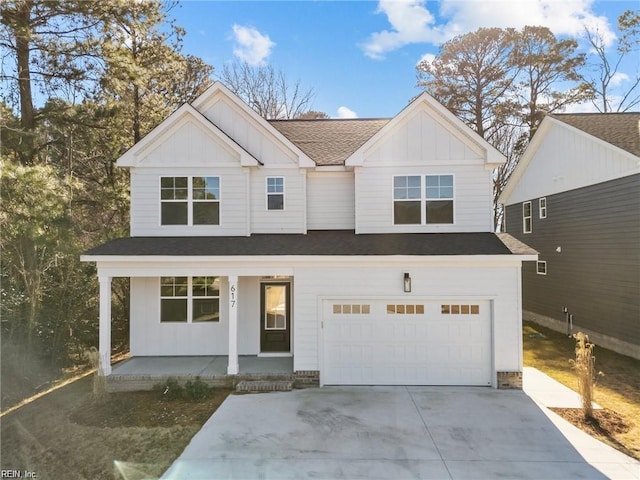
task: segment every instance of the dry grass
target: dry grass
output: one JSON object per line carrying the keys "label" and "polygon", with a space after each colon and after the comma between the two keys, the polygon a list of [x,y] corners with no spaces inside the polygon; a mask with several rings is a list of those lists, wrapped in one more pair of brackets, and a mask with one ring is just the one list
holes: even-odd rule
{"label": "dry grass", "polygon": [[92,378],[86,377],[34,401],[2,417],[1,432],[2,451],[1,469],[35,471],[39,480],[78,479],[107,480],[120,479],[133,480],[158,478],[180,454],[193,436],[228,395],[229,390],[216,390],[204,401],[195,403],[184,399],[168,402],[156,392],[143,392],[111,394],[108,402],[97,402],[92,392]]}
{"label": "dry grass", "polygon": [[[605,373],[598,380],[594,393],[594,401],[603,407],[612,410],[622,417],[631,428],[626,432],[614,433],[609,439],[605,436],[600,439],[634,457],[640,460],[640,361],[613,352],[596,345],[593,351],[596,370]],[[569,360],[575,358],[575,339],[532,323],[524,322],[524,364],[538,369],[572,389],[578,392],[578,380]]]}

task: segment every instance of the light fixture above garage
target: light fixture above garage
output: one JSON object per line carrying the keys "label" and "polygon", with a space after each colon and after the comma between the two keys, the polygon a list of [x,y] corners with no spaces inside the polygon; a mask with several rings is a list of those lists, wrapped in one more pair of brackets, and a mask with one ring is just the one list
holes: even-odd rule
{"label": "light fixture above garage", "polygon": [[409,274],[410,273],[405,272],[404,275],[404,292],[406,293],[410,293],[411,291],[411,278]]}

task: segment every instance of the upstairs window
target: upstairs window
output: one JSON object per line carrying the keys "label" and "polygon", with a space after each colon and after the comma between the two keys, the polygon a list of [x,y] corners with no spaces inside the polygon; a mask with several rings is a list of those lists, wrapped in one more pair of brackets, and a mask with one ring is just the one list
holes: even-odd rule
{"label": "upstairs window", "polygon": [[539,219],[543,219],[547,218],[547,202],[545,197],[539,199]]}
{"label": "upstairs window", "polygon": [[220,177],[160,177],[161,225],[220,225]]}
{"label": "upstairs window", "polygon": [[284,177],[267,177],[266,182],[267,210],[284,210],[284,198],[285,194],[284,183]]}
{"label": "upstairs window", "polygon": [[426,224],[453,224],[454,212],[453,208],[454,198],[453,175],[429,175],[425,177],[426,187]]}
{"label": "upstairs window", "polygon": [[398,225],[407,224],[422,224],[422,188],[421,184],[422,180],[422,176],[396,176],[394,179],[394,224]]}
{"label": "upstairs window", "polygon": [[415,225],[454,224],[454,182],[453,175],[432,175],[416,176],[395,176],[393,180],[393,194],[394,206],[393,210],[394,216],[393,220],[395,225]]}
{"label": "upstairs window", "polygon": [[526,201],[528,202],[523,202],[522,206],[523,216],[523,233],[531,233],[532,229],[532,208],[531,201]]}

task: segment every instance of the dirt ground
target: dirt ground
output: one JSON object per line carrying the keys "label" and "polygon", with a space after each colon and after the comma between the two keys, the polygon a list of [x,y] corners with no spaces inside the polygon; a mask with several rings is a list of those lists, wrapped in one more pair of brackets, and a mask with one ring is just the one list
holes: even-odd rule
{"label": "dirt ground", "polygon": [[0,421],[1,469],[6,470],[19,470],[25,477],[25,472],[34,472],[39,480],[79,479],[104,480],[122,479],[133,480],[158,478],[180,454],[193,436],[229,394],[229,390],[212,390],[205,400],[196,402],[185,399],[167,401],[159,392],[136,392],[111,394],[107,402],[96,402],[92,395],[92,377],[87,377],[36,400],[2,417]]}
{"label": "dirt ground", "polygon": [[585,418],[583,410],[579,408],[552,408],[550,409],[566,420],[595,438],[613,446],[618,450],[630,456],[637,458],[637,453],[631,450],[621,443],[616,440],[616,435],[627,433],[633,426],[633,424],[613,410],[606,409],[594,410],[592,418]]}

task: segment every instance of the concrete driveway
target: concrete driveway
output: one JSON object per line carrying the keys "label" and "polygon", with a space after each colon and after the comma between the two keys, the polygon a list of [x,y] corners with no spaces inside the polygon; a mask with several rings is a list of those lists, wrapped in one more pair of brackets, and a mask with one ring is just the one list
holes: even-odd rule
{"label": "concrete driveway", "polygon": [[566,438],[539,406],[522,391],[508,391],[477,387],[326,387],[319,389],[229,397],[196,435],[180,457],[164,475],[162,479],[395,479],[566,479],[640,478],[639,464],[625,462],[628,458],[597,442],[609,450],[588,451],[599,461],[587,461]]}

